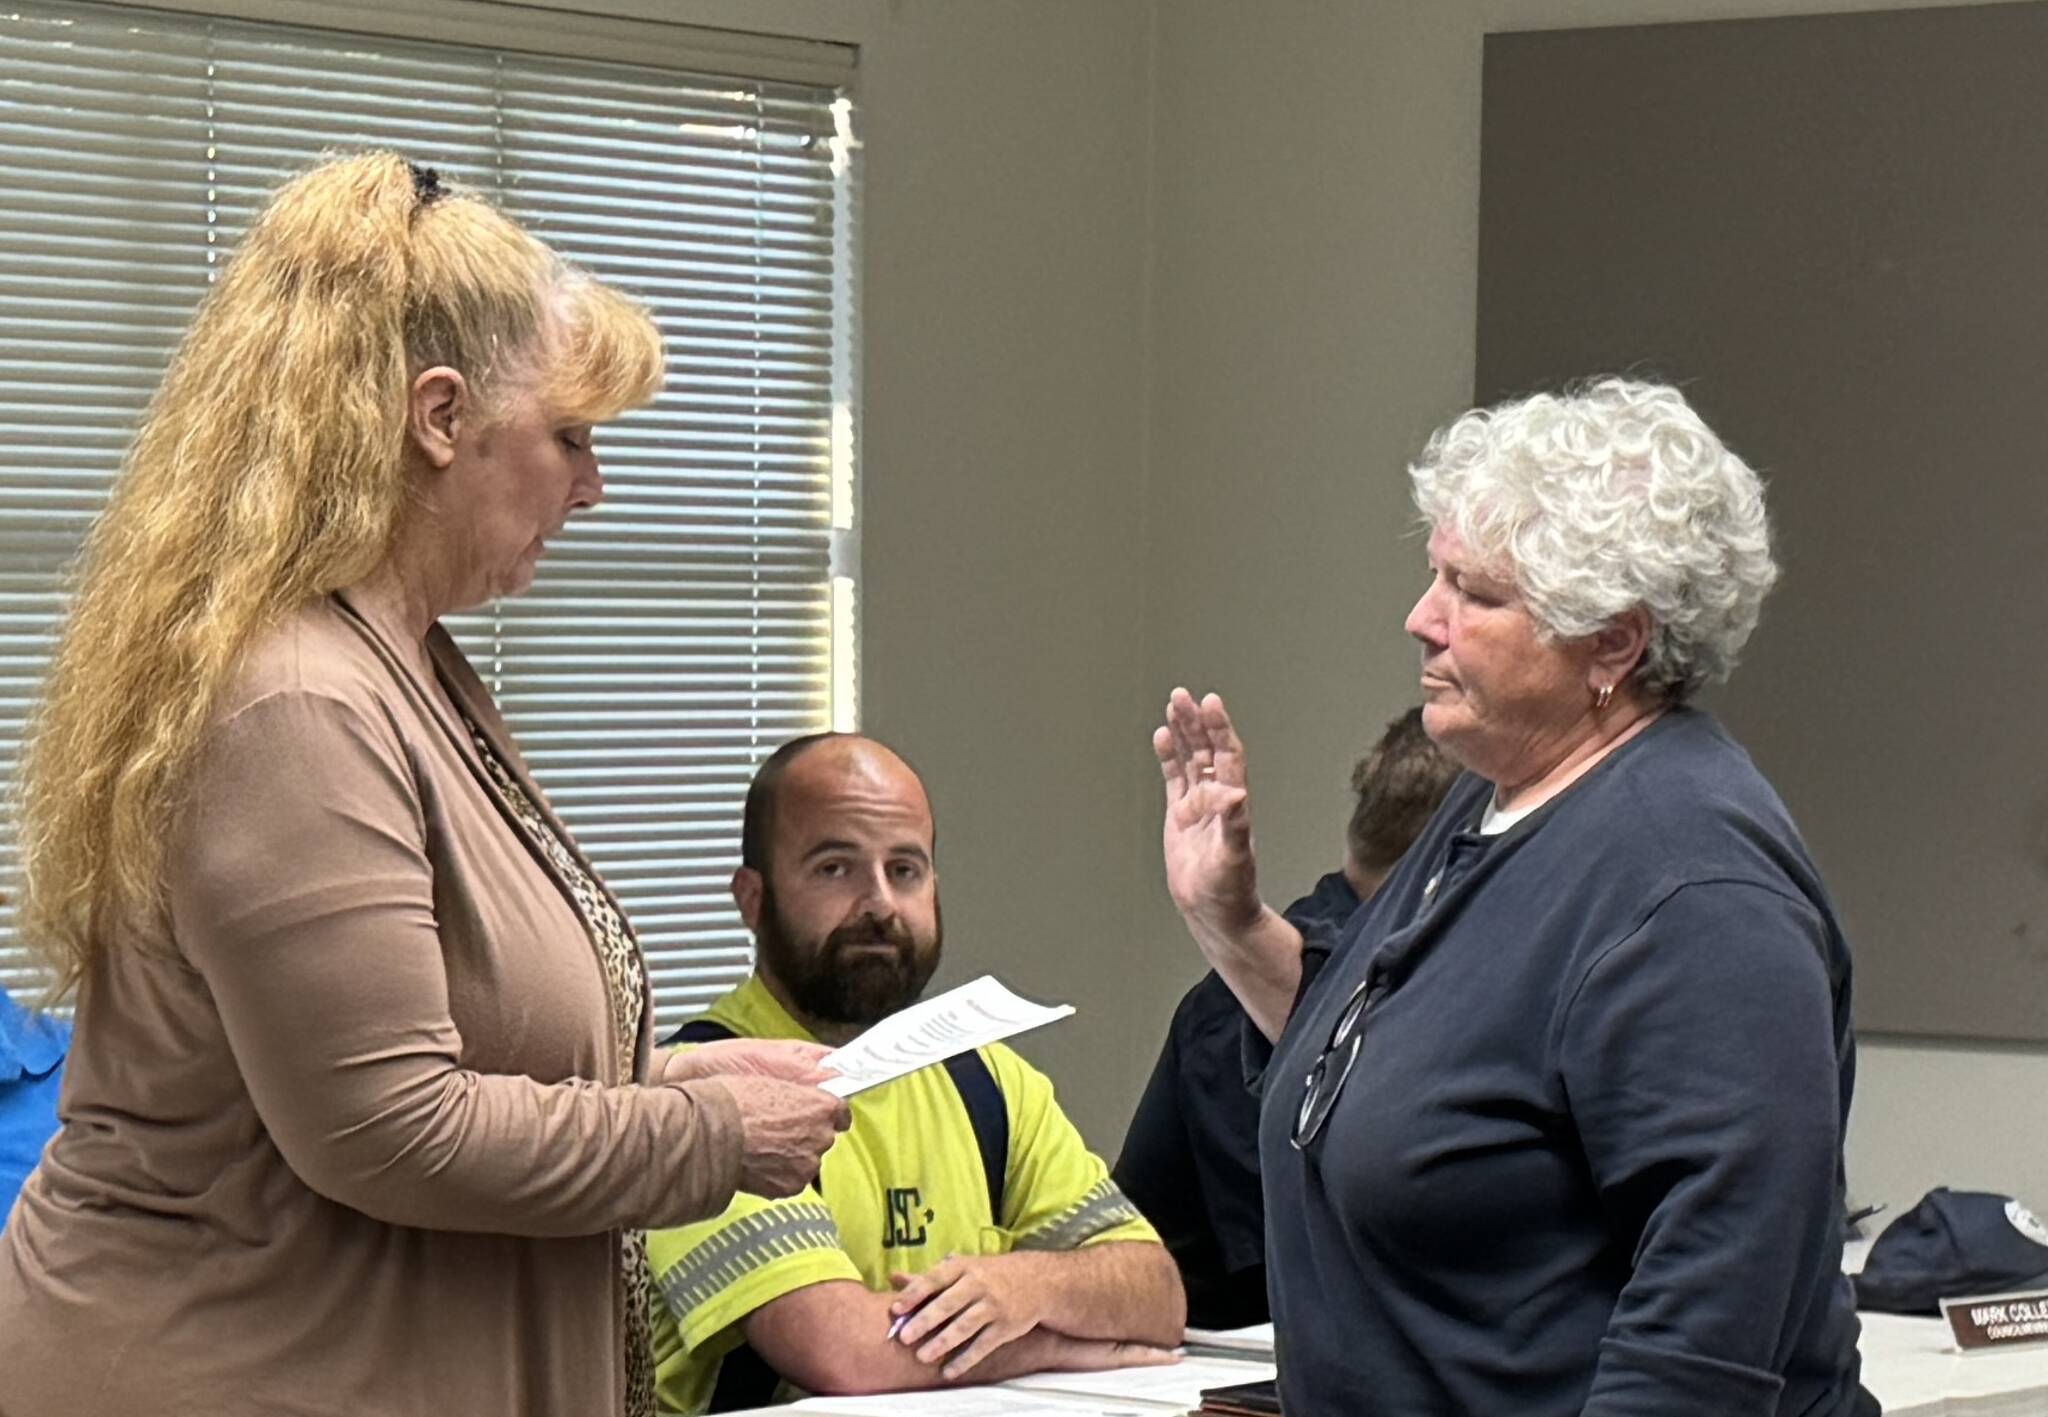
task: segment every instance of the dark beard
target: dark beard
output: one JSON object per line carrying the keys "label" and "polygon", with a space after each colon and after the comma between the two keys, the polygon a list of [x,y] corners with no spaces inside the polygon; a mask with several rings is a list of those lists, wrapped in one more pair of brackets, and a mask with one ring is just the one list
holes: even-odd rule
{"label": "dark beard", "polygon": [[[928,948],[920,949],[912,931],[901,918],[886,922],[868,916],[836,928],[820,944],[793,940],[777,908],[773,887],[764,880],[755,936],[758,960],[782,987],[797,1013],[809,1022],[866,1028],[919,1000],[939,964],[943,935],[942,920],[934,901],[934,934]],[[853,955],[852,947],[877,943],[893,946],[888,952],[868,950]]]}

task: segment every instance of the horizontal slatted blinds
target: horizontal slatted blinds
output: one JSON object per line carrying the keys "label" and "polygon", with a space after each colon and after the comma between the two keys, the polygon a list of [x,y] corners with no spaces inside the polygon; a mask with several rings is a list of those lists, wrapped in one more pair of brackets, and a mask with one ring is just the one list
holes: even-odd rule
{"label": "horizontal slatted blinds", "polygon": [[[559,250],[647,303],[667,338],[670,384],[658,403],[599,432],[607,498],[555,540],[529,593],[450,623],[504,707],[536,776],[627,906],[648,956],[664,1024],[681,1019],[746,971],[749,944],[727,896],[745,787],[761,757],[791,735],[852,721],[852,142],[847,99],[838,89],[40,1],[0,16],[0,774],[10,777],[61,605],[59,580],[115,474],[123,447],[191,308],[275,184],[329,150],[389,146],[483,190]],[[0,909],[0,982],[26,989],[28,964]]]}

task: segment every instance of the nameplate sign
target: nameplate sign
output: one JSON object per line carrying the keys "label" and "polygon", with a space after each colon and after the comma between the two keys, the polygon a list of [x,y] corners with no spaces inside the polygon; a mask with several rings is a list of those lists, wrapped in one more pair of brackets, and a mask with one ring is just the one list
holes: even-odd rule
{"label": "nameplate sign", "polygon": [[2048,1290],[1940,1300],[1940,1308],[1950,1326],[1959,1348],[1966,1353],[2048,1342]]}

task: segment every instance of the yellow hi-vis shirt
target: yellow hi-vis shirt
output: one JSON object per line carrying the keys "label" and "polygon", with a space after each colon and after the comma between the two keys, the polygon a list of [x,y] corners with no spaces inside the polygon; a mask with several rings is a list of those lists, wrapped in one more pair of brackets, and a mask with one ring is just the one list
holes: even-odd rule
{"label": "yellow hi-vis shirt", "polygon": [[[1058,1106],[1050,1080],[1000,1043],[979,1050],[1003,1096],[1010,1129],[1001,1216],[991,1215],[988,1180],[965,1106],[947,1070],[933,1066],[853,1096],[851,1126],[824,1156],[818,1186],[777,1202],[742,1193],[715,1219],[646,1236],[659,1294],[654,1326],[658,1405],[663,1412],[694,1414],[707,1410],[722,1359],[744,1340],[740,1324],[751,1312],[796,1289],[831,1280],[855,1280],[886,1293],[891,1272],[923,1273],[950,1255],[994,1255],[1017,1249],[1072,1249],[1102,1241],[1159,1241]],[[755,975],[715,1003],[705,1016],[743,1037],[811,1040]]]}

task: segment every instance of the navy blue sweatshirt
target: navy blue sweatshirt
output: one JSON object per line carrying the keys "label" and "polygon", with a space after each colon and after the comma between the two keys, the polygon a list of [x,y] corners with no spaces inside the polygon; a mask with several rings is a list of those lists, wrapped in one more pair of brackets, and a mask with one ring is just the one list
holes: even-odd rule
{"label": "navy blue sweatshirt", "polygon": [[[1840,1272],[1843,1137],[1853,1078],[1848,948],[1790,816],[1743,752],[1705,713],[1675,709],[1609,756],[1573,786],[1497,838],[1475,832],[1492,785],[1467,775],[1381,890],[1346,925],[1322,968],[1307,958],[1304,989],[1268,1070],[1261,1129],[1271,1295],[1288,1413],[1515,1414],[1519,1417],[1838,1417],[1877,1409],[1859,1387],[1853,1293]],[[1350,996],[1371,975],[1359,1057],[1321,1135],[1302,1152],[1291,1141],[1305,1078]]]}

